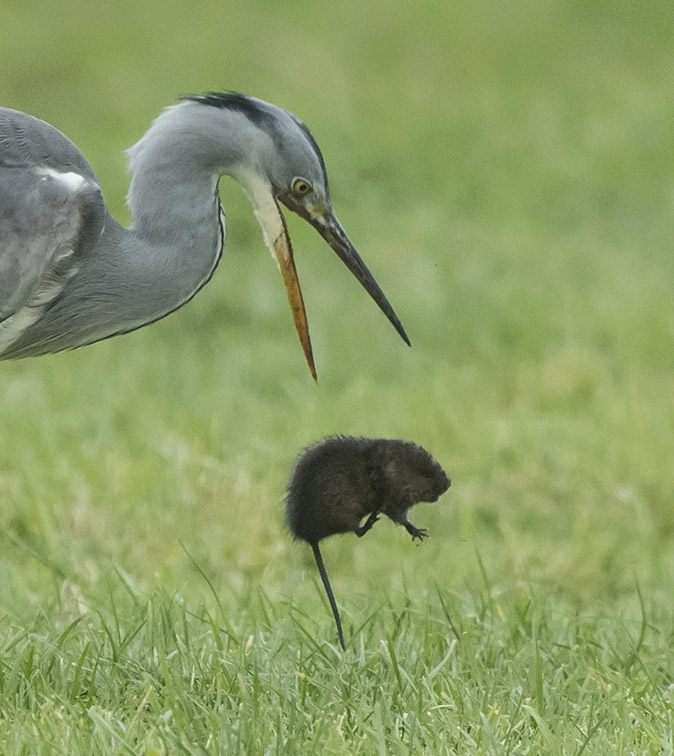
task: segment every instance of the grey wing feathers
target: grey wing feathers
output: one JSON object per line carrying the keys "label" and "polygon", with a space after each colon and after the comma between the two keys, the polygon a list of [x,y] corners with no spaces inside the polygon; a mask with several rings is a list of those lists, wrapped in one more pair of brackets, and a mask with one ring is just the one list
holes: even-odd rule
{"label": "grey wing feathers", "polygon": [[105,216],[105,208],[100,188],[91,168],[72,143],[54,128],[30,116],[0,108],[0,323],[5,320],[5,331],[9,326],[7,320],[25,306],[38,307],[47,303],[59,294],[68,277],[76,271],[77,259],[94,245],[102,232]]}
{"label": "grey wing feathers", "polygon": [[[36,169],[5,169],[0,166],[0,321],[10,317],[51,281],[64,277],[75,262],[75,256],[83,229],[83,220],[96,214],[91,205],[96,205],[96,191],[88,190],[83,178],[81,187],[74,192],[60,181],[48,175],[40,175]],[[94,219],[100,233],[103,218],[101,213],[100,224]]]}

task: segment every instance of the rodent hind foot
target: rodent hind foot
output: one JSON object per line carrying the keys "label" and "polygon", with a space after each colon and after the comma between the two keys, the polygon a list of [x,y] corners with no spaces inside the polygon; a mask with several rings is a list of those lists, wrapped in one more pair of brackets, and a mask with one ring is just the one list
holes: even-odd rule
{"label": "rodent hind foot", "polygon": [[404,523],[405,527],[410,534],[413,541],[417,539],[421,541],[429,537],[427,529],[421,529],[417,528],[409,523]]}

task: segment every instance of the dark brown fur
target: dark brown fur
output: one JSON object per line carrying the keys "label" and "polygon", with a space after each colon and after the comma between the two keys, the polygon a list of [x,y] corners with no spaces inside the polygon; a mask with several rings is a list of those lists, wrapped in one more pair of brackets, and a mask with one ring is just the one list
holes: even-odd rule
{"label": "dark brown fur", "polygon": [[360,536],[369,531],[382,513],[406,528],[414,540],[427,537],[426,530],[414,527],[407,518],[407,512],[415,503],[436,501],[450,486],[450,481],[441,467],[424,449],[411,442],[396,440],[359,438],[335,436],[309,446],[297,458],[288,487],[286,505],[286,521],[294,537],[311,545],[335,618],[342,648],[344,644],[339,615],[318,545],[319,541],[334,534],[353,532]]}

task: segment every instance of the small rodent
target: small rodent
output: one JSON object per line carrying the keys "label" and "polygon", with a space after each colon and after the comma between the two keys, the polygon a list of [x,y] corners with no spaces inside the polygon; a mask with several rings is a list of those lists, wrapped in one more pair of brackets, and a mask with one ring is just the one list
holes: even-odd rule
{"label": "small rodent", "polygon": [[441,466],[421,447],[410,441],[333,436],[310,445],[298,456],[288,485],[286,503],[286,522],[294,537],[310,544],[335,618],[341,647],[345,647],[340,617],[319,547],[319,541],[331,535],[353,532],[360,537],[369,531],[382,513],[406,528],[412,537],[422,540],[427,536],[426,530],[417,528],[408,521],[407,512],[415,503],[436,501],[450,486],[450,481]]}

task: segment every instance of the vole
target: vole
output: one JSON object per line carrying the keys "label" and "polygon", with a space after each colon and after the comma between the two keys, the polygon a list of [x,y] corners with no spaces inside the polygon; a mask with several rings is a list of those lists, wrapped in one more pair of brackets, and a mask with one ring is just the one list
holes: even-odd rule
{"label": "vole", "polygon": [[408,521],[407,512],[417,502],[434,502],[450,487],[450,481],[441,466],[421,447],[409,441],[339,436],[332,436],[310,445],[297,457],[287,490],[286,505],[286,522],[295,539],[305,541],[311,546],[335,619],[341,647],[345,647],[340,617],[319,547],[320,540],[335,534],[353,532],[360,537],[369,531],[382,513],[405,528],[414,539],[423,540],[427,535],[426,530],[417,528]]}

